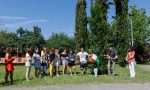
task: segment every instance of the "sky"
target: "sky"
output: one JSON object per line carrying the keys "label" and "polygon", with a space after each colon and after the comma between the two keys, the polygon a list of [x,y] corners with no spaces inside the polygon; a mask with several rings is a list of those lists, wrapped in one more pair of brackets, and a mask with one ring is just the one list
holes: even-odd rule
{"label": "sky", "polygon": [[[26,29],[33,30],[33,26],[38,26],[42,29],[42,33],[45,38],[47,39],[52,33],[52,32],[56,33],[60,32],[64,32],[70,36],[72,36],[74,35],[75,23],[75,12],[76,0],[0,0],[0,28],[4,28],[6,30],[10,32],[14,32],[20,27],[22,27]],[[150,16],[150,8],[149,6],[150,0],[129,0],[129,6],[136,4],[138,8],[145,8],[147,12],[147,15]],[[113,6],[112,5],[108,11],[108,19],[110,23],[112,20],[112,16],[116,15],[115,14],[115,7]],[[90,0],[87,0],[87,16],[90,16]],[[112,1],[114,0],[109,0]]]}

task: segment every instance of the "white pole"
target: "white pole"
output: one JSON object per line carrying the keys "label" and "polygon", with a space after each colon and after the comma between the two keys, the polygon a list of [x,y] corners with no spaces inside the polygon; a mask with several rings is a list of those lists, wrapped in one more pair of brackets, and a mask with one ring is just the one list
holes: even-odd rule
{"label": "white pole", "polygon": [[132,19],[130,17],[131,25],[131,44],[133,47],[133,30]]}

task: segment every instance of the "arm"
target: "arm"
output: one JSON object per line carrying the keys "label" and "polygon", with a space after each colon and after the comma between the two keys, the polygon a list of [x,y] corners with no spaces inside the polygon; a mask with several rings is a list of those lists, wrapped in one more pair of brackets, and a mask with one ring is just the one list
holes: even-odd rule
{"label": "arm", "polygon": [[26,54],[26,59],[27,61],[31,61],[32,60],[29,54]]}
{"label": "arm", "polygon": [[128,60],[128,53],[125,59],[127,62]]}
{"label": "arm", "polygon": [[7,53],[5,57],[5,62],[7,62],[5,63],[10,62],[14,60],[14,57],[9,58],[9,54]]}
{"label": "arm", "polygon": [[134,54],[129,54],[130,59],[133,59],[134,58]]}

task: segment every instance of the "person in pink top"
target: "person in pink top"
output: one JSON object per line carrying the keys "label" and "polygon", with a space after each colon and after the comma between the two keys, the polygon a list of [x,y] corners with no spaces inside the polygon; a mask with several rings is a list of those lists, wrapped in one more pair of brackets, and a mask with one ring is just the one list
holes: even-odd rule
{"label": "person in pink top", "polygon": [[135,64],[136,62],[134,56],[135,56],[135,52],[133,48],[134,47],[129,47],[128,51],[129,50],[128,54],[127,52],[126,61],[129,63],[130,75],[131,78],[135,77],[135,73],[136,75],[135,70]]}

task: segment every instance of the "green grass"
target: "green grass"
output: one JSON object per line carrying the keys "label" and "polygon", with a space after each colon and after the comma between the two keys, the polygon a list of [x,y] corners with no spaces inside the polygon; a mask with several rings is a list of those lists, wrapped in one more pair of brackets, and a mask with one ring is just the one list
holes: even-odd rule
{"label": "green grass", "polygon": [[[37,80],[35,79],[34,74],[34,67],[31,68],[31,79],[30,81],[26,81],[25,78],[25,66],[15,66],[14,77],[14,85],[10,86],[11,87],[25,87],[23,86],[28,87],[35,86],[52,85],[58,85],[75,84],[91,84],[108,83],[141,83],[150,82],[150,72],[145,71],[141,70],[139,66],[137,64],[136,68],[136,72],[137,72],[136,78],[132,78],[132,80],[129,75],[129,71],[128,68],[123,68],[116,65],[116,73],[119,75],[115,76],[101,75],[98,77],[97,78],[90,74],[82,75],[78,74],[77,76],[70,76],[69,74],[64,76],[60,75],[60,77],[53,77],[47,76],[47,78],[40,78]],[[4,66],[0,66],[0,83],[3,82],[4,82],[4,78],[5,72]],[[4,87],[3,83],[2,85],[1,83],[0,86]],[[78,66],[78,70],[76,71],[80,71]],[[89,71],[88,72],[89,74]]]}

